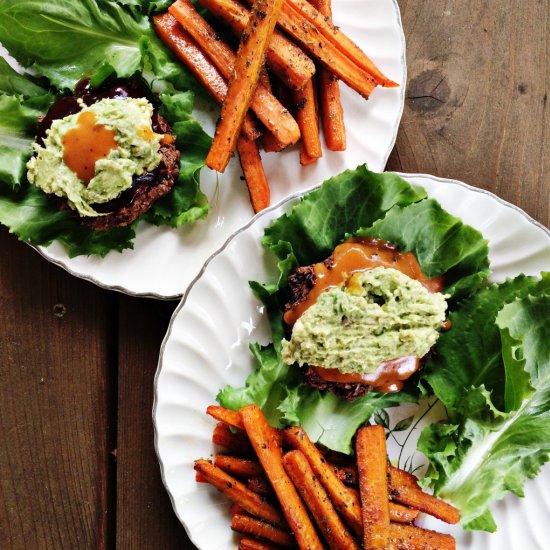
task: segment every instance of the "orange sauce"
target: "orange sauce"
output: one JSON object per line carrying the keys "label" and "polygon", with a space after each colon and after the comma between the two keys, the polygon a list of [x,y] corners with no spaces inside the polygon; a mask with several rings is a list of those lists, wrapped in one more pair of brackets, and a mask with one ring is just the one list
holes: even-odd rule
{"label": "orange sauce", "polygon": [[420,359],[415,356],[407,356],[383,362],[373,373],[364,374],[356,373],[342,373],[337,369],[329,369],[318,367],[313,367],[316,373],[326,381],[337,383],[358,383],[368,385],[381,392],[396,392],[401,390],[403,386],[403,381],[407,379],[418,370],[420,363]]}
{"label": "orange sauce", "polygon": [[137,132],[138,136],[147,141],[152,141],[155,135],[154,131],[149,127],[145,126],[143,126],[139,128]]}
{"label": "orange sauce", "polygon": [[412,252],[399,252],[391,243],[373,238],[352,238],[337,246],[333,253],[333,263],[329,268],[322,262],[314,265],[315,280],[313,286],[306,299],[284,313],[284,322],[291,327],[305,311],[315,303],[321,293],[329,288],[338,286],[353,273],[380,267],[393,268],[420,282],[431,292],[440,292],[443,288],[443,276],[431,280],[423,273],[417,260]]}
{"label": "orange sauce", "polygon": [[64,154],[64,162],[77,176],[81,180],[86,184],[95,176],[95,165],[96,161],[107,157],[110,151],[118,146],[115,137],[115,132],[96,122],[96,117],[94,112],[82,112],[77,119],[78,125],[67,132],[63,138]]}
{"label": "orange sauce", "polygon": [[171,144],[175,142],[175,136],[174,136],[170,134],[164,134],[160,141],[161,144],[166,145]]}

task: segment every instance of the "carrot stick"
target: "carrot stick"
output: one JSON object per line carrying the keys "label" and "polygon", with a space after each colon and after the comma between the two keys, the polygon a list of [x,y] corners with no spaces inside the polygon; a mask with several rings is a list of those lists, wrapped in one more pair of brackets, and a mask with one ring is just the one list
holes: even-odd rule
{"label": "carrot stick", "polygon": [[232,530],[240,533],[249,535],[272,542],[285,547],[294,547],[294,542],[292,536],[288,533],[265,522],[245,515],[236,514],[232,516],[231,526]]}
{"label": "carrot stick", "polygon": [[205,477],[200,474],[201,473],[196,472],[195,477],[195,481],[198,483],[206,483],[207,481]]}
{"label": "carrot stick", "polygon": [[237,515],[246,515],[246,511],[236,503],[234,501],[231,506],[230,511],[231,516]]}
{"label": "carrot stick", "polygon": [[374,77],[378,84],[388,87],[397,87],[398,84],[386,77],[363,51],[337,27],[333,26],[325,14],[321,13],[306,0],[285,0],[285,8],[290,7],[295,10],[302,16],[302,20],[307,21],[310,25],[315,26],[323,37],[337,48],[358,66]]}
{"label": "carrot stick", "polygon": [[[318,85],[318,95],[325,141],[329,150],[338,151],[342,151],[346,149],[346,137],[342,106],[340,98],[340,91],[338,79],[332,72],[322,66],[317,73],[316,78]],[[332,17],[331,0],[310,0],[310,2],[326,19],[328,23],[332,24]]]}
{"label": "carrot stick", "polygon": [[[194,75],[200,83],[218,104],[222,104],[227,93],[227,85],[224,78],[210,60],[202,51],[193,38],[187,33],[182,28],[172,15],[166,13],[153,17],[156,32],[164,43],[183,63]],[[255,119],[248,113],[243,124],[243,133],[250,139],[256,139],[262,134],[256,127]]]}
{"label": "carrot stick", "polygon": [[292,92],[294,102],[296,119],[300,128],[302,139],[301,147],[309,158],[320,158],[322,155],[322,151],[319,132],[319,124],[316,93],[313,80],[310,80],[302,90]]}
{"label": "carrot stick", "polygon": [[219,422],[214,429],[212,437],[212,442],[215,444],[223,447],[238,454],[251,454],[252,449],[248,440],[244,434],[240,433],[233,433],[227,425]]}
{"label": "carrot stick", "polygon": [[238,412],[233,411],[220,406],[211,405],[207,407],[207,414],[220,422],[222,422],[234,428],[239,430],[244,431],[244,426],[242,422],[241,418]]}
{"label": "carrot stick", "polygon": [[402,523],[410,523],[416,519],[420,511],[389,501],[389,514],[391,522]]}
{"label": "carrot stick", "polygon": [[259,541],[251,538],[246,537],[242,538],[239,544],[238,550],[277,550],[278,546],[272,544]]}
{"label": "carrot stick", "polygon": [[220,469],[207,460],[195,460],[194,469],[205,477],[207,481],[224,494],[227,498],[241,506],[247,513],[273,524],[280,526],[286,526],[285,521],[277,509],[265,502],[263,498],[255,493],[246,488],[243,484]]}
{"label": "carrot stick", "polygon": [[[258,82],[260,71],[263,65],[268,44],[273,33],[283,0],[256,0],[247,26],[242,35],[235,63],[232,77],[229,81],[228,92],[222,108],[213,141],[205,162],[207,166],[219,172],[224,172],[239,138],[240,129],[252,99]],[[251,195],[255,212],[266,206],[264,194],[260,203],[254,203],[255,196]],[[255,172],[261,164],[258,153],[254,158]],[[245,148],[246,153],[253,155],[255,143],[251,142],[254,148]],[[264,176],[261,188],[265,192],[267,183]],[[256,189],[256,181],[253,186],[249,185],[249,190]]]}
{"label": "carrot stick", "polygon": [[316,521],[321,532],[331,550],[358,550],[359,547],[343,524],[330,501],[326,492],[317,478],[304,454],[299,451],[291,451],[284,456],[283,463],[286,470]]}
{"label": "carrot stick", "polygon": [[460,518],[460,513],[456,508],[449,504],[438,498],[423,492],[419,486],[417,478],[413,475],[403,470],[391,467],[389,469],[389,491],[390,497],[394,500],[435,517],[447,523],[454,524],[459,522]]}
{"label": "carrot stick", "polygon": [[260,464],[253,460],[222,454],[217,454],[214,459],[214,464],[221,469],[230,474],[238,478],[243,478],[245,479],[262,476],[264,472]]}
{"label": "carrot stick", "polygon": [[291,530],[294,534],[300,549],[322,549],[323,547],[317,535],[306,510],[292,482],[286,473],[282,461],[282,451],[276,441],[273,430],[269,425],[261,410],[254,405],[248,405],[239,410],[248,435],[254,449],[278,498]]}
{"label": "carrot stick", "polygon": [[[255,141],[239,137],[237,144],[237,148],[241,165],[249,193],[250,199],[254,212],[257,213],[269,206],[270,200],[270,191],[258,148]],[[212,148],[211,151],[216,151]]]}
{"label": "carrot stick", "polygon": [[391,523],[390,526],[390,540],[393,548],[397,550],[455,550],[456,546],[455,540],[452,536],[408,525]]}
{"label": "carrot stick", "polygon": [[382,426],[375,425],[361,428],[357,433],[356,442],[356,451],[364,532],[364,550],[383,550],[388,547],[389,537],[389,526],[390,522],[389,513],[387,476],[387,456],[385,431]]}
{"label": "carrot stick", "polygon": [[256,493],[264,496],[271,497],[275,496],[272,488],[264,477],[253,477],[247,480],[247,487],[251,490]]}
{"label": "carrot stick", "polygon": [[[270,132],[266,132],[262,141],[262,145],[266,152],[271,151],[280,151],[285,149],[287,145],[278,141],[276,137],[272,134]],[[272,92],[272,88],[271,83],[267,69],[265,67],[261,70],[260,75],[259,82],[264,88],[270,92]]]}
{"label": "carrot stick", "polygon": [[[266,62],[275,74],[291,89],[301,89],[316,71],[314,63],[300,48],[278,31],[274,31],[266,53]],[[226,5],[219,3],[215,0],[199,0],[200,4],[207,9],[230,28],[236,36],[240,37],[248,23],[249,17],[249,12],[237,2],[232,2]]]}
{"label": "carrot stick", "polygon": [[[366,99],[370,96],[377,84],[376,80],[347,56],[336,46],[324,37],[317,27],[311,24],[299,11],[295,10],[291,4],[284,2],[277,24],[282,30],[302,46],[304,50],[330,70],[340,79]],[[235,0],[214,0],[224,6],[235,2]],[[248,5],[253,0],[247,0]]]}
{"label": "carrot stick", "polygon": [[301,451],[306,457],[311,467],[329,495],[336,509],[340,514],[352,530],[359,536],[363,536],[363,527],[361,517],[361,509],[359,499],[357,493],[351,489],[346,487],[338,478],[319,450],[315,446],[301,427],[295,426],[286,429],[283,433],[285,438],[291,447]]}
{"label": "carrot stick", "polygon": [[[279,141],[274,135],[269,132],[264,132],[261,142],[265,152],[279,152],[287,148],[287,145]],[[274,82],[274,94],[284,107],[291,111],[290,89],[283,84],[280,80]]]}
{"label": "carrot stick", "polygon": [[339,466],[335,464],[330,464],[330,466],[340,481],[341,481],[347,485],[358,485],[357,471],[355,468],[347,466]]}
{"label": "carrot stick", "polygon": [[[200,16],[189,0],[178,0],[170,6],[169,11],[173,16],[196,41],[226,80],[230,81],[234,74],[236,58],[235,54],[224,42],[220,40],[213,28]],[[271,93],[259,85],[254,92],[250,107],[266,127],[270,131],[281,141],[287,144],[295,143],[299,138],[299,129],[296,122],[290,114]]]}

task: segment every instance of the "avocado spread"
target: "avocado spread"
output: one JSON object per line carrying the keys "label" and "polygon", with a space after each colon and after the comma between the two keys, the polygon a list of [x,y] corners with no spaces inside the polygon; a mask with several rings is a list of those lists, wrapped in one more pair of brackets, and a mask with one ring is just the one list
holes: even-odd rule
{"label": "avocado spread", "polygon": [[282,355],[285,363],[338,369],[342,373],[368,374],[374,372],[384,361],[409,356],[423,357],[435,343],[445,320],[447,305],[446,296],[438,292],[431,293],[419,282],[392,268],[377,267],[366,271],[355,273],[340,286],[328,289],[321,293],[316,302],[303,313],[294,325],[290,340],[282,340]]}
{"label": "avocado spread", "polygon": [[[163,136],[152,131],[153,107],[146,98],[103,99],[87,107],[80,99],[82,111],[54,121],[47,133],[43,145],[33,144],[35,154],[28,162],[28,181],[47,193],[66,198],[69,206],[83,216],[100,216],[92,205],[107,202],[119,196],[122,191],[131,187],[133,175],[140,175],[157,167],[161,160],[160,141]],[[72,151],[69,158],[69,142],[73,148],[80,144],[81,150]],[[79,175],[89,173],[89,179],[82,179]]]}

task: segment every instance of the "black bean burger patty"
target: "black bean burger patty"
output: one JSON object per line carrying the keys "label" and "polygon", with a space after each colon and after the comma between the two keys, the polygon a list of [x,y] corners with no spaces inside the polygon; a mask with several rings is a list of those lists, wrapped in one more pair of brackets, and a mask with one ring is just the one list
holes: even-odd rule
{"label": "black bean burger patty", "polygon": [[[105,203],[99,203],[92,205],[95,210],[103,215],[95,217],[81,217],[69,206],[64,198],[54,197],[61,210],[69,210],[85,225],[95,230],[102,230],[129,225],[150,208],[153,203],[171,190],[179,174],[180,153],[172,143],[161,143],[159,151],[162,157],[160,164],[153,170],[140,175],[134,175],[132,186],[124,191],[116,198]],[[107,98],[137,98],[146,96],[139,85],[133,82],[123,83],[104,90],[93,91],[86,80],[77,85],[74,95],[63,97],[52,105],[46,115],[40,122],[37,129],[37,142],[41,144],[54,120],[63,118],[80,111],[80,106],[76,100],[82,99],[87,106]],[[155,108],[152,119],[152,129],[156,134],[172,134],[172,128]]]}

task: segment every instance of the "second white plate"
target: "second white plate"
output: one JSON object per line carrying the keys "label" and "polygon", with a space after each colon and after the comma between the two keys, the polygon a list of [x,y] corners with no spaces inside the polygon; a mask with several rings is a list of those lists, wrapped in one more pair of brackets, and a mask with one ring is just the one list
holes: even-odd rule
{"label": "second white plate", "polygon": [[[298,199],[293,198],[261,214],[226,243],[205,267],[201,275],[186,293],[174,315],[162,348],[155,384],[155,405],[153,413],[156,433],[156,446],[163,478],[176,512],[194,543],[202,550],[227,549],[237,547],[230,527],[229,504],[215,489],[195,482],[193,460],[210,456],[214,451],[211,436],[215,422],[205,415],[206,406],[215,403],[216,393],[227,384],[241,386],[255,365],[247,346],[254,341],[266,345],[270,340],[270,332],[263,306],[253,295],[248,285],[248,280],[273,281],[277,273],[273,258],[260,246],[264,228],[294,205]],[[421,186],[447,210],[481,231],[489,241],[492,278],[496,282],[521,273],[536,275],[550,267],[550,232],[517,208],[486,192],[455,181],[423,175],[401,175],[410,183]],[[550,512],[550,502],[543,491],[550,481],[550,467],[546,466],[537,480],[526,483],[526,498],[522,500],[510,495],[492,508],[500,531],[491,535],[480,532],[464,532],[458,526],[452,529],[459,548],[474,550],[543,550],[548,548],[545,529]],[[423,458],[414,451],[420,428],[429,420],[426,416],[420,423],[398,435],[403,447],[402,459],[413,456],[415,466],[423,463]],[[418,421],[426,408],[426,402],[424,408],[408,405],[391,410],[391,425],[413,414]],[[426,521],[426,526],[449,532],[449,526],[435,520]],[[390,440],[389,455],[395,460],[400,453],[400,448]]]}
{"label": "second white plate", "polygon": [[[344,153],[324,152],[324,157],[314,165],[301,168],[297,149],[280,154],[268,154],[264,156],[264,163],[272,194],[272,205],[288,196],[308,189],[347,168],[366,162],[373,171],[383,171],[394,144],[403,108],[406,81],[405,44],[397,0],[334,0],[334,20],[379,66],[384,73],[400,84],[399,88],[375,90],[368,102],[343,84],[341,86],[347,133],[348,148]],[[156,227],[143,223],[139,225],[134,249],[122,253],[112,252],[104,258],[92,257],[69,258],[61,244],[57,243],[37,249],[44,257],[75,275],[103,287],[134,295],[168,299],[180,297],[199,271],[204,262],[240,227],[248,222],[253,216],[245,184],[241,179],[241,169],[234,158],[225,173],[218,178],[209,170],[203,170],[201,187],[211,201],[212,208],[208,218],[191,226],[177,230],[165,227]],[[217,111],[199,110],[196,114],[209,134],[213,134]]]}

